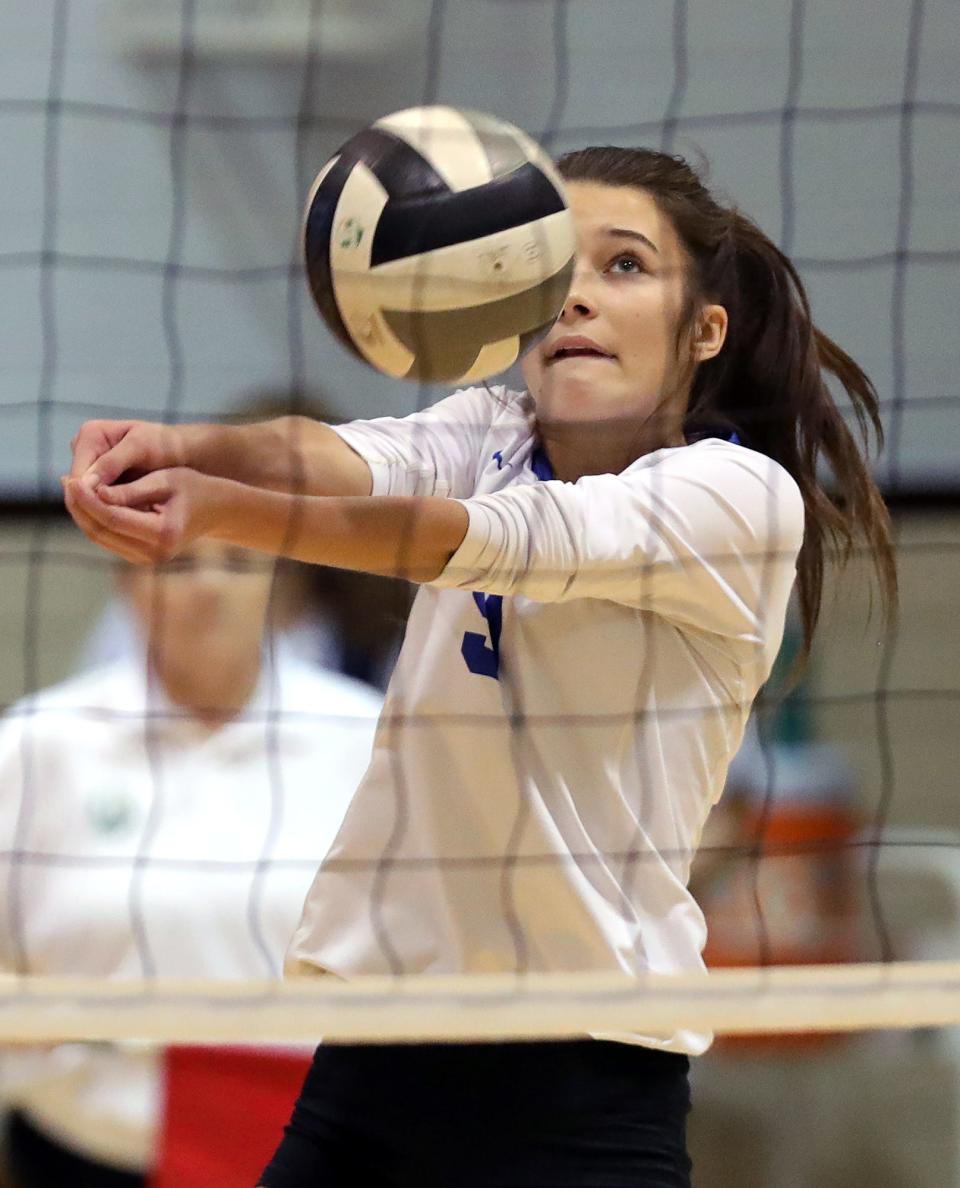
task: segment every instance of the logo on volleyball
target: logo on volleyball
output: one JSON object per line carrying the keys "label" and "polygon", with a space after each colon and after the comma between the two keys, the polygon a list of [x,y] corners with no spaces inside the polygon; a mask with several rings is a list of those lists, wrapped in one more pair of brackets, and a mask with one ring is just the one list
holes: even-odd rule
{"label": "logo on volleyball", "polygon": [[337,233],[339,240],[339,246],[343,249],[357,248],[361,244],[365,231],[364,227],[355,219],[350,217],[341,221]]}

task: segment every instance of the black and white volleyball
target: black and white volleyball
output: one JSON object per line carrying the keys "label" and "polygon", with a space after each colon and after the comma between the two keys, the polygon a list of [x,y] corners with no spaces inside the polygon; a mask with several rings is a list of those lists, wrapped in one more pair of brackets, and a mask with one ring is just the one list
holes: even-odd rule
{"label": "black and white volleyball", "polygon": [[424,106],[386,115],[350,139],[320,172],[311,189],[304,221],[304,250],[309,286],[322,316],[336,337],[359,357],[388,376],[434,382],[474,381],[507,369],[552,326],[561,310],[571,282],[575,243],[573,222],[559,176],[545,151],[521,130],[490,115],[446,106]]}

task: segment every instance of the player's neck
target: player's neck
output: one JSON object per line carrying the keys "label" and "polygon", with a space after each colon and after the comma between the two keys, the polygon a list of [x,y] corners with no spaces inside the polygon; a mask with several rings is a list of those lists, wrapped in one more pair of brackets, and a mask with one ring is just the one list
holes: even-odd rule
{"label": "player's neck", "polygon": [[612,421],[590,424],[540,423],[539,433],[555,478],[571,483],[587,475],[614,473],[619,474],[640,457],[665,447],[684,445],[684,438],[679,427],[666,433],[662,425]]}

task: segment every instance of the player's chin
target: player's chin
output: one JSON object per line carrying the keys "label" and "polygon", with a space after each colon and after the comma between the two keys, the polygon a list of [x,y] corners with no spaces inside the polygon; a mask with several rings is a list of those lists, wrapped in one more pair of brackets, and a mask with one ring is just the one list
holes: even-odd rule
{"label": "player's chin", "polygon": [[562,423],[585,423],[617,419],[624,414],[624,400],[619,399],[609,384],[600,383],[594,377],[567,375],[557,382],[551,382],[549,377],[535,390],[531,388],[538,419],[545,422]]}

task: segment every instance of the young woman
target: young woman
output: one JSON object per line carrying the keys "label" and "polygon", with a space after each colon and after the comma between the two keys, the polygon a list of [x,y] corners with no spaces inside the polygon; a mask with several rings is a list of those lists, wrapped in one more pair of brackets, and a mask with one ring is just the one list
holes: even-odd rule
{"label": "young woman", "polygon": [[[527,392],[470,388],[415,416],[329,428],[293,420],[244,429],[95,422],[80,430],[66,496],[71,512],[93,539],[133,561],[168,556],[201,533],[322,564],[404,575],[422,584],[385,706],[372,762],[310,895],[289,959],[296,972],[334,974],[587,970],[687,972],[702,968],[703,918],[685,887],[692,853],[777,648],[795,575],[807,641],[817,620],[826,547],[866,538],[888,597],[896,586],[884,507],[825,381],[830,372],[842,383],[862,424],[879,431],[875,391],[859,367],[812,324],[803,288],[790,262],[746,217],[717,203],[683,160],[647,150],[588,148],[560,160],[579,234],[574,283],[557,324],[523,364]],[[315,1185],[684,1186],[690,1182],[685,1143],[688,1056],[703,1051],[710,1037],[686,1030],[673,1035],[598,1036],[569,1043],[454,1047],[321,1047],[284,1140],[261,1182],[269,1188]],[[820,485],[821,462],[833,471],[837,502]]]}

